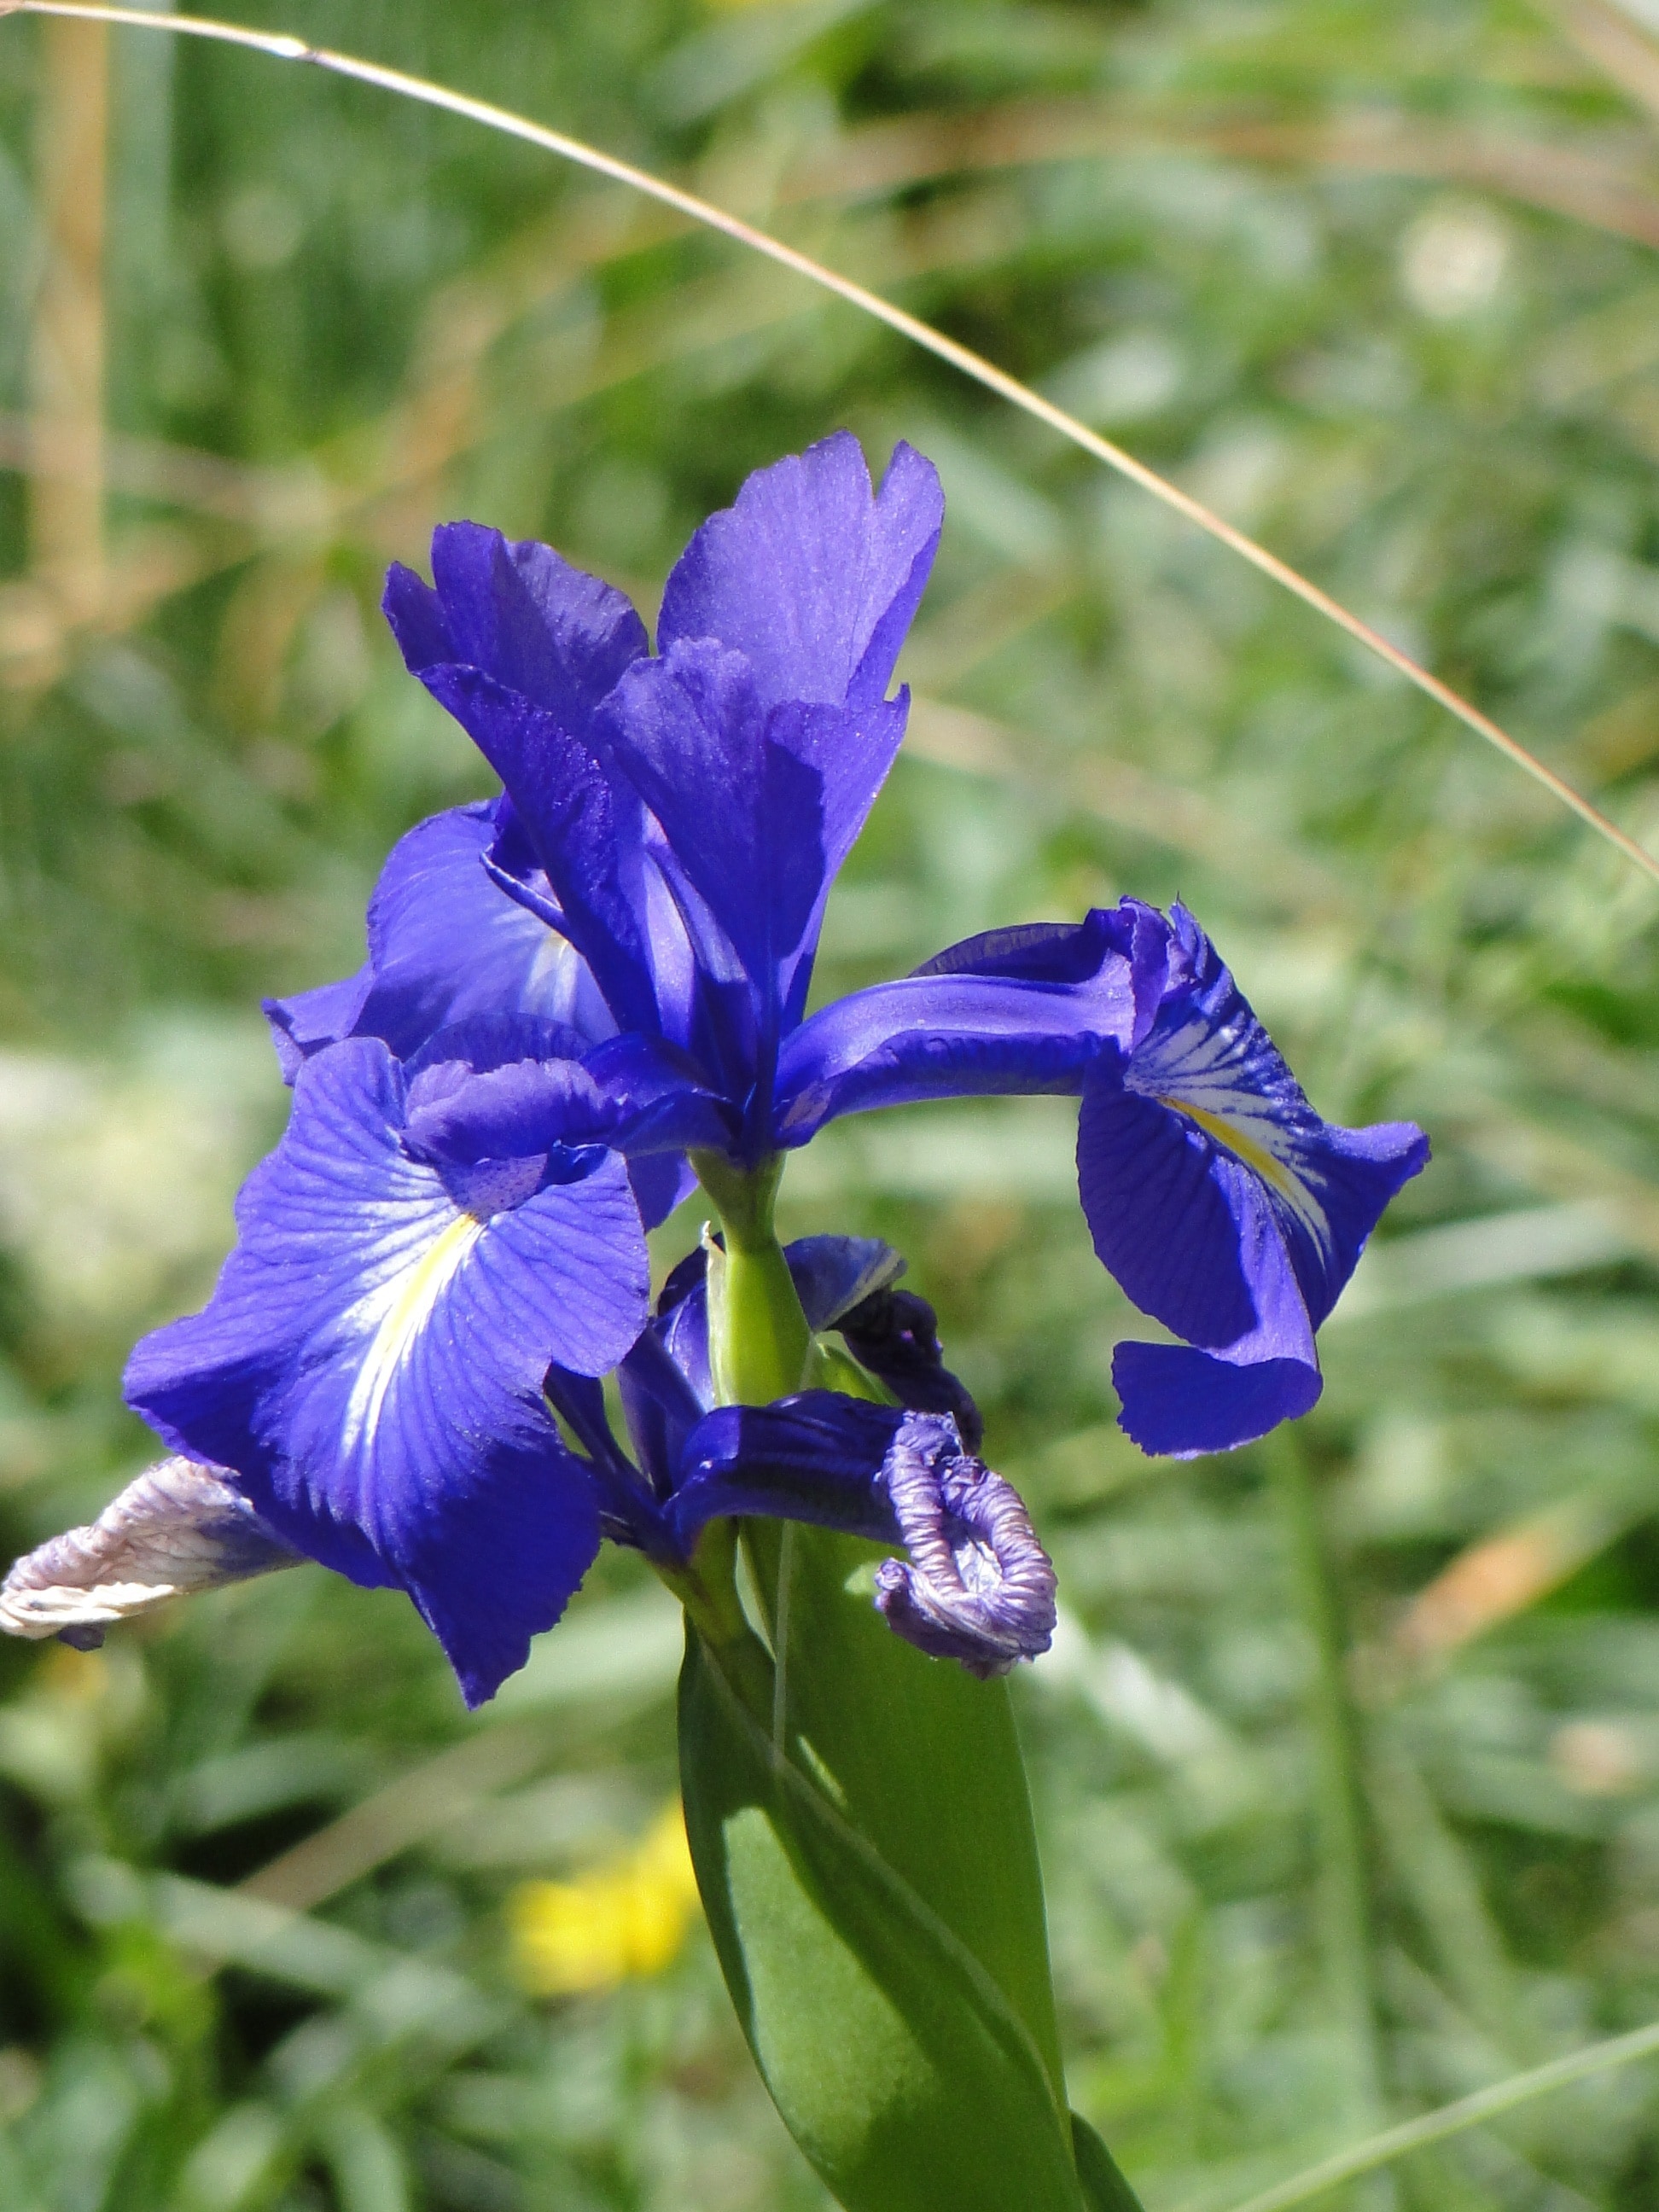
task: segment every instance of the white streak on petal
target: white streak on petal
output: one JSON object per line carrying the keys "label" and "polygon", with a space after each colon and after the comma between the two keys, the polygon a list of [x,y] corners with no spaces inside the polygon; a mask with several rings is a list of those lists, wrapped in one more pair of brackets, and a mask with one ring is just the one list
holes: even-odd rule
{"label": "white streak on petal", "polygon": [[130,1485],[93,1523],[55,1537],[13,1565],[0,1589],[0,1632],[36,1640],[72,1631],[95,1632],[114,1621],[145,1612],[174,1596],[204,1590],[297,1563],[297,1556],[276,1539],[243,1497],[212,1469],[176,1456],[158,1463]]}
{"label": "white streak on petal", "polygon": [[1253,1021],[1231,1020],[1213,1028],[1195,1018],[1158,1042],[1127,1076],[1128,1087],[1184,1115],[1257,1176],[1285,1204],[1321,1249],[1328,1252],[1332,1240],[1323,1204],[1301,1170],[1302,1145],[1313,1116],[1304,1103],[1298,1112],[1262,1089],[1265,1038]]}
{"label": "white streak on petal", "polygon": [[362,1361],[350,1394],[342,1431],[341,1449],[348,1456],[374,1438],[388,1394],[445,1289],[483,1234],[485,1224],[470,1214],[459,1212],[418,1257],[411,1267],[386,1287],[393,1292]]}

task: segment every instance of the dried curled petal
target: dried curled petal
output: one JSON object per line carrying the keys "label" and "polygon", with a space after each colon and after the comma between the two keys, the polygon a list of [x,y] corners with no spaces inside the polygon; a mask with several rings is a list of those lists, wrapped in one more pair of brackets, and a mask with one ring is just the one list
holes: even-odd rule
{"label": "dried curled petal", "polygon": [[298,1563],[298,1555],[275,1535],[240,1492],[209,1468],[175,1455],[156,1464],[131,1483],[92,1524],[61,1534],[14,1564],[0,1589],[0,1632],[34,1640],[57,1636],[82,1649],[96,1648],[107,1625],[149,1610],[173,1596],[197,1592]]}
{"label": "dried curled petal", "polygon": [[1054,1567],[1033,1532],[1024,1502],[1010,1484],[963,1450],[954,1424],[947,1418],[913,1414],[898,1431],[886,1457],[882,1479],[910,1560],[886,1559],[876,1571],[876,1604],[896,1632],[931,1656],[954,1658],[981,1680],[1006,1672],[1018,1660],[1036,1657],[1050,1645],[1056,1621]]}

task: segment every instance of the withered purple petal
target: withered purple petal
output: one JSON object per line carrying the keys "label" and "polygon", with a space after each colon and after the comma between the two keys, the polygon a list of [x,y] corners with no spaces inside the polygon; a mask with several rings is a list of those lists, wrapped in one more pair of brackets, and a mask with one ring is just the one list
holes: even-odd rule
{"label": "withered purple petal", "polygon": [[1023,1501],[1009,1484],[963,1449],[953,1423],[941,1416],[910,1413],[896,1433],[884,1464],[882,1480],[910,1560],[888,1559],[877,1570],[877,1605],[896,1633],[933,1656],[956,1659],[981,1679],[997,1674],[1049,1649],[1056,1621],[1056,1578],[1052,1563],[1036,1538]]}

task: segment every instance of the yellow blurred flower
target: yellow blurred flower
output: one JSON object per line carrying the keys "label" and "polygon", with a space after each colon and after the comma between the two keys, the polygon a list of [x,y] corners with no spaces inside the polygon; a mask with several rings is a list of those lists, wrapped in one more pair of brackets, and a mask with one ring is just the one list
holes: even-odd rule
{"label": "yellow blurred flower", "polygon": [[635,1847],[574,1881],[530,1881],[517,1887],[509,1902],[513,1963],[519,1981],[535,1995],[556,1996],[605,1988],[628,1978],[655,1974],[673,1960],[683,1942],[698,1897],[679,1801],[672,1800]]}

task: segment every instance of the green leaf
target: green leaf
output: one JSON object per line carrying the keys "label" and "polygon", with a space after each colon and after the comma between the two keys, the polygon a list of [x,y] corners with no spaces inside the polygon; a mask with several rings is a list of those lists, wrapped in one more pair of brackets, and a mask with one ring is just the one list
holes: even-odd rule
{"label": "green leaf", "polygon": [[1076,2167],[1090,2212],[1145,2212],[1139,2199],[1121,2173],[1106,2145],[1087,2122],[1073,2112],[1071,2117]]}
{"label": "green leaf", "polygon": [[790,1758],[781,1756],[757,1711],[764,1692],[761,1648],[715,1654],[692,1631],[680,1688],[680,1746],[688,1833],[710,1926],[738,2016],[773,2098],[804,2154],[849,2212],[1085,2212],[1066,2124],[1035,2041],[982,1965],[809,1774],[815,1750],[793,1730]]}
{"label": "green leaf", "polygon": [[[783,1622],[785,1715],[833,1778],[848,1821],[940,1917],[994,1981],[1042,2053],[1057,2105],[1064,2108],[1065,2087],[1048,1960],[1044,1894],[1026,1778],[1006,1681],[977,1681],[957,1664],[930,1658],[895,1636],[872,1603],[872,1571],[884,1548],[828,1530],[797,1528],[785,1538],[776,1522],[746,1523],[745,1545],[775,1646]],[[788,1589],[780,1603],[778,1574],[787,1541]]]}

